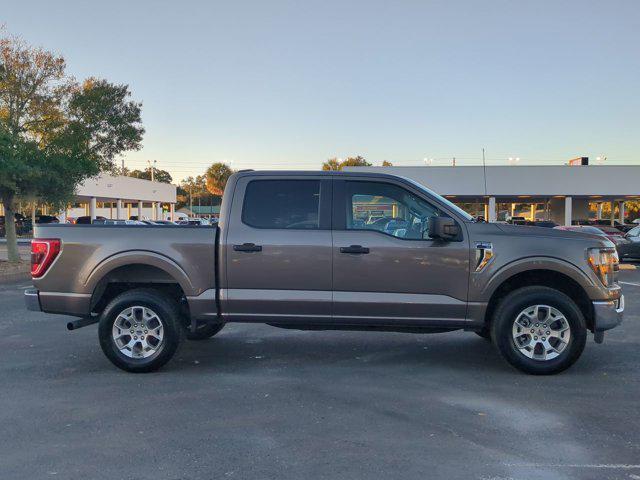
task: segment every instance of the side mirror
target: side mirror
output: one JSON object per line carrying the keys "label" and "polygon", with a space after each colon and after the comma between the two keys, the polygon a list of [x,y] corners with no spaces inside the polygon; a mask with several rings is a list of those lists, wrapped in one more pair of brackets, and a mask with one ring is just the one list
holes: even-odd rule
{"label": "side mirror", "polygon": [[445,241],[449,241],[457,239],[460,233],[460,228],[452,218],[446,217],[430,217],[429,220],[428,236],[432,239],[440,239]]}

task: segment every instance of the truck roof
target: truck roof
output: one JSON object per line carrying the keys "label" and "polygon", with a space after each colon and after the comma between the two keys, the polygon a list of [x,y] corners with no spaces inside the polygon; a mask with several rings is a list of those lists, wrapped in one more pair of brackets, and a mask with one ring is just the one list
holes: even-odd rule
{"label": "truck roof", "polygon": [[240,176],[332,176],[357,176],[383,178],[392,178],[396,179],[400,178],[405,179],[406,177],[392,174],[364,171],[360,172],[356,171],[337,171],[333,170],[329,171],[319,170],[321,171],[305,170],[241,170],[235,173],[235,175]]}

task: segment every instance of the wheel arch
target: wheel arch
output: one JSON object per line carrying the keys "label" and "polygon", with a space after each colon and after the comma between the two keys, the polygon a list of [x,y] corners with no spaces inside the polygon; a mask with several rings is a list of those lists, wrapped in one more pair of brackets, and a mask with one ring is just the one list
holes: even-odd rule
{"label": "wheel arch", "polygon": [[494,312],[502,299],[511,292],[521,287],[537,285],[553,288],[569,296],[577,305],[583,314],[588,328],[593,331],[594,317],[593,304],[584,285],[585,278],[582,272],[575,272],[573,268],[550,268],[546,265],[531,269],[518,269],[510,271],[510,274],[501,276],[500,281],[492,283],[484,319],[485,325],[489,327]]}
{"label": "wheel arch", "polygon": [[182,300],[195,291],[187,275],[175,262],[163,256],[149,252],[126,252],[105,260],[92,271],[86,283],[87,290],[91,292],[91,311],[100,312],[112,298],[125,291],[143,287],[159,290],[173,298],[187,309],[188,316],[188,304]]}

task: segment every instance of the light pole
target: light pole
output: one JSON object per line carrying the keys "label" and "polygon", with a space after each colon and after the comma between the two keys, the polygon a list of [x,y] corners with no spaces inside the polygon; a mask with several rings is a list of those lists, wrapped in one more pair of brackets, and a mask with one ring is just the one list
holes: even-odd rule
{"label": "light pole", "polygon": [[152,182],[155,181],[155,167],[157,163],[157,160],[153,160],[153,164],[149,159],[147,162],[149,165],[151,172],[151,180]]}

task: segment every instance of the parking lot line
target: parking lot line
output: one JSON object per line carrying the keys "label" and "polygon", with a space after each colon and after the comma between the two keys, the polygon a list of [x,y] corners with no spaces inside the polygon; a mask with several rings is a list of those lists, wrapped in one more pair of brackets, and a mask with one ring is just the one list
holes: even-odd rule
{"label": "parking lot line", "polygon": [[635,286],[640,287],[640,283],[629,282],[619,281],[620,284]]}

